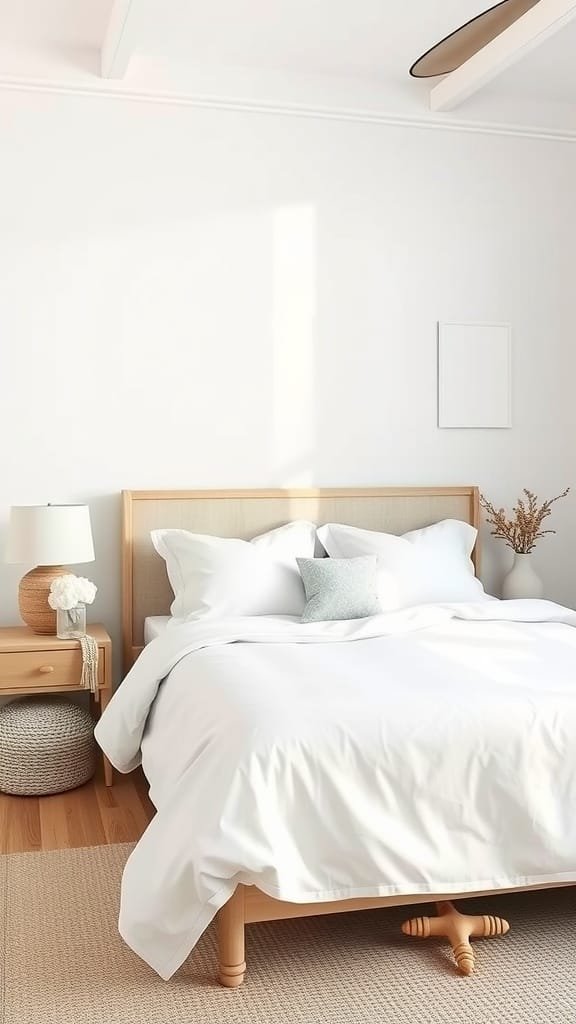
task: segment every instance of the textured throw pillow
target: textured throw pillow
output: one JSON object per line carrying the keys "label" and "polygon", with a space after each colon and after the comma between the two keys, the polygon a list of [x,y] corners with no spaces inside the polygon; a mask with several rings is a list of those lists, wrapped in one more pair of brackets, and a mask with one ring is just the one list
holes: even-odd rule
{"label": "textured throw pillow", "polygon": [[377,592],[377,556],[361,556],[363,557],[337,559],[327,558],[296,558],[303,581],[307,602],[302,615],[302,622],[353,619],[378,614],[381,610]]}

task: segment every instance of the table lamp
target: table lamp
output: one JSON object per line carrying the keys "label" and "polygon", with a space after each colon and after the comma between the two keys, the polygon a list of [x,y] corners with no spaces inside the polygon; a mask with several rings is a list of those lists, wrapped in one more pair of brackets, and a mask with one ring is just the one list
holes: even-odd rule
{"label": "table lamp", "polygon": [[19,586],[19,608],[22,619],[36,634],[56,634],[56,613],[48,604],[48,596],[52,581],[58,576],[69,572],[65,565],[94,561],[94,552],[88,505],[59,505],[49,504],[42,506],[22,506],[12,507],[10,515],[6,561],[12,563],[33,563],[37,566],[22,577]]}

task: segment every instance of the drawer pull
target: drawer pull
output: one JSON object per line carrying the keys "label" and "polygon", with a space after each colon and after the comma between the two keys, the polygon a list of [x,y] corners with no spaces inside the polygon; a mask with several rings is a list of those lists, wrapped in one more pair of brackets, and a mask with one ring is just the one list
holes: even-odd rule
{"label": "drawer pull", "polygon": [[54,666],[50,665],[44,665],[39,668],[40,672],[44,674],[52,673],[54,670]]}

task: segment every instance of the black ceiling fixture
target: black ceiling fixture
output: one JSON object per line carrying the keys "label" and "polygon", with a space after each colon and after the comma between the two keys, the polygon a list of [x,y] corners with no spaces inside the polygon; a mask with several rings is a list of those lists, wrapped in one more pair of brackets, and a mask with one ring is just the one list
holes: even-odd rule
{"label": "black ceiling fixture", "polygon": [[410,69],[410,75],[417,78],[435,77],[449,73],[457,68],[501,33],[535,5],[539,0],[500,0],[502,1],[481,13],[461,26],[437,43],[416,60]]}

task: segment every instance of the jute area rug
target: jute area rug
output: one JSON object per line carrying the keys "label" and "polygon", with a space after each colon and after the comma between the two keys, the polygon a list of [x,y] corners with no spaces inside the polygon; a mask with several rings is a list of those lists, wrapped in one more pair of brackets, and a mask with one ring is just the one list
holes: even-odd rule
{"label": "jute area rug", "polygon": [[531,1024],[576,1023],[576,902],[573,889],[489,899],[484,908],[511,919],[513,931],[505,938],[476,942],[477,974],[467,979],[455,975],[450,952],[441,940],[409,940],[399,933],[399,923],[419,909],[364,912],[248,927],[248,975],[243,989],[226,991],[215,984],[216,952],[213,930],[207,932],[182,969],[168,984],[162,981],[121,942],[116,929],[121,871],[131,846],[121,845],[57,852],[0,856],[0,991],[2,1024],[215,1024],[278,1024],[282,1022],[345,1024],[364,1022],[371,1024]]}

